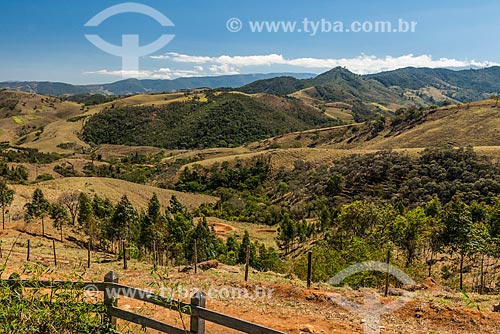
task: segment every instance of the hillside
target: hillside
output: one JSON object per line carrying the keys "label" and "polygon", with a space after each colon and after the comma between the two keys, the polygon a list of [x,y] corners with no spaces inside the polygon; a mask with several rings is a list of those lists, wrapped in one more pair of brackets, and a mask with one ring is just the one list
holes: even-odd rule
{"label": "hillside", "polygon": [[[258,81],[242,87],[239,90],[246,93],[254,93],[263,92],[281,95],[288,95],[298,99],[310,105],[332,113],[333,117],[345,120],[352,120],[361,121],[374,118],[378,115],[388,115],[400,107],[412,105],[419,102],[409,100],[400,90],[385,86],[378,81],[359,75],[355,74],[344,68],[338,67],[312,78],[300,80],[284,77]],[[336,103],[342,103],[346,105],[339,115],[336,106],[331,105]]]}
{"label": "hillside", "polygon": [[235,147],[254,141],[290,132],[331,125],[340,123],[326,116],[318,110],[301,103],[297,100],[267,95],[253,96],[231,93],[216,93],[209,96],[204,100],[196,99],[159,106],[147,106],[109,109],[88,119],[84,127],[83,136],[87,141],[98,145],[103,144],[154,146],[172,149],[223,147]]}
{"label": "hillside", "polygon": [[239,88],[242,92],[251,93],[264,92],[281,95],[290,95],[312,105],[328,110],[332,102],[340,102],[348,104],[348,108],[344,108],[343,112],[353,116],[358,121],[376,118],[377,115],[388,115],[390,111],[394,112],[401,107],[437,105],[447,103],[461,103],[482,100],[500,91],[500,85],[497,80],[500,74],[500,67],[494,67],[476,70],[465,70],[457,71],[446,69],[408,68],[368,75],[357,75],[344,68],[338,67],[308,80],[283,77],[257,81]]}
{"label": "hillside", "polygon": [[287,95],[302,89],[306,88],[306,83],[296,78],[292,77],[283,76],[275,78],[259,80],[246,85],[240,88],[239,91],[249,94],[262,93],[272,94],[277,95]]}
{"label": "hillside", "polygon": [[447,69],[411,68],[411,67],[365,76],[368,78],[373,79],[381,83],[387,87],[392,87],[397,86],[405,90],[413,90],[418,92],[421,96],[425,98],[424,89],[431,87],[440,90],[443,95],[451,100],[463,102],[468,102],[475,101],[487,98],[492,94],[500,91],[500,85],[498,78],[500,75],[500,67],[493,67],[476,70],[469,70],[455,71]]}
{"label": "hillside", "polygon": [[78,139],[77,134],[80,130],[81,126],[81,122],[77,122],[74,118],[84,112],[82,105],[72,102],[60,99],[36,94],[7,91],[0,91],[0,141],[5,141],[17,145],[40,149],[47,149],[52,152],[67,152],[69,151],[57,147],[60,143],[71,142],[74,150],[87,146],[84,142]]}
{"label": "hillside", "polygon": [[211,196],[190,194],[143,185],[138,184],[115,179],[103,178],[93,177],[95,178],[76,177],[55,180],[39,183],[35,185],[17,185],[13,186],[16,192],[15,200],[12,205],[12,220],[23,220],[22,215],[24,211],[24,205],[29,202],[35,188],[40,188],[43,192],[49,201],[54,202],[64,193],[70,193],[76,191],[81,191],[93,196],[95,194],[109,199],[114,203],[118,202],[123,195],[126,195],[131,202],[138,208],[146,208],[148,201],[154,192],[156,193],[162,205],[167,205],[172,195],[175,195],[180,202],[190,208],[195,208],[204,203],[213,203],[218,199]]}
{"label": "hillside", "polygon": [[155,106],[165,105],[176,102],[183,102],[195,99],[201,101],[207,98],[201,93],[141,94],[119,98],[101,104],[87,105],[63,99],[36,94],[5,90],[0,92],[0,141],[8,142],[12,145],[37,149],[43,152],[54,152],[66,154],[87,152],[90,148],[88,144],[81,140],[80,135],[85,120],[90,116],[107,109],[131,106]]}
{"label": "hillside", "polygon": [[391,120],[370,122],[317,130],[294,133],[266,140],[249,146],[255,149],[263,149],[271,147],[286,148],[308,147],[313,148],[355,149],[376,150],[414,148],[423,148],[444,145],[463,146],[496,147],[500,145],[498,137],[498,129],[500,129],[500,110],[493,101],[487,100],[468,104],[444,107],[420,112],[415,111]]}

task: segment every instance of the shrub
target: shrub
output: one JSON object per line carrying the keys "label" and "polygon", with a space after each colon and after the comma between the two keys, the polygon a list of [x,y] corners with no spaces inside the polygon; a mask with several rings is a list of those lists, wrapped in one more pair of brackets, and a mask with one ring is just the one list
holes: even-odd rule
{"label": "shrub", "polygon": [[41,174],[39,175],[38,175],[35,181],[36,182],[42,182],[52,180],[55,178],[50,174]]}

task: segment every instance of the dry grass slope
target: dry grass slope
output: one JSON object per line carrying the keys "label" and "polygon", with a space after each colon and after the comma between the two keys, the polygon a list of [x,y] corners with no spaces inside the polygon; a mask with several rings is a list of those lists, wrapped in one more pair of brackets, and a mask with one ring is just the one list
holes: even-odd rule
{"label": "dry grass slope", "polygon": [[16,192],[14,202],[12,206],[12,215],[14,221],[16,216],[22,217],[24,205],[29,202],[34,191],[37,187],[41,189],[49,201],[54,202],[58,199],[61,194],[66,192],[81,191],[93,196],[94,194],[108,198],[115,203],[125,194],[137,209],[146,208],[149,200],[155,192],[163,206],[167,206],[172,195],[175,195],[180,202],[190,208],[197,207],[204,203],[212,203],[218,200],[213,196],[189,194],[142,185],[121,180],[102,178],[93,178],[77,177],[75,178],[67,178],[49,181],[33,185],[26,186],[22,185],[13,186]]}
{"label": "dry grass slope", "polygon": [[7,141],[13,144],[21,144],[26,147],[39,148],[41,151],[66,153],[69,151],[58,148],[57,145],[63,143],[71,142],[83,147],[88,146],[77,138],[77,133],[81,128],[81,122],[70,123],[66,120],[82,113],[81,105],[73,102],[63,101],[59,99],[35,94],[18,92],[2,91],[0,94],[0,101],[12,100],[17,102],[14,110],[3,110],[0,114],[0,141]]}

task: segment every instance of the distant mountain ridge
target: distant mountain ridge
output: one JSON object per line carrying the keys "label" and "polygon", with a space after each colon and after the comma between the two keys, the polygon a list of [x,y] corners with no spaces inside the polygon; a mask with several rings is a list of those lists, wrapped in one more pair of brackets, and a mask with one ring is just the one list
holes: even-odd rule
{"label": "distant mountain ridge", "polygon": [[500,66],[481,69],[457,70],[444,69],[416,68],[409,67],[370,75],[359,75],[351,72],[345,68],[338,67],[318,75],[298,73],[250,74],[207,77],[180,78],[172,80],[147,80],[129,79],[103,85],[74,85],[50,82],[8,82],[0,83],[0,88],[55,96],[85,94],[126,95],[167,92],[200,88],[229,88],[250,94],[263,93],[281,96],[290,96],[301,100],[308,105],[322,110],[331,117],[360,122],[382,116],[389,116],[399,109],[413,106],[424,107],[439,105],[464,103],[486,99],[492,95],[500,93]]}
{"label": "distant mountain ridge", "polygon": [[431,105],[458,104],[487,99],[492,95],[500,92],[500,67],[493,67],[481,69],[458,70],[421,68],[405,68],[376,74],[364,75],[357,75],[342,67],[338,67],[312,78],[304,79],[298,79],[290,77],[281,77],[257,81],[238,88],[245,93],[265,93],[298,98],[309,104],[330,112],[339,114],[339,106],[335,103],[346,103],[340,109],[341,114],[346,112],[351,113],[355,121],[361,121],[379,116],[389,115],[400,108],[415,106],[420,107],[427,107]]}
{"label": "distant mountain ridge", "polygon": [[398,86],[408,90],[419,90],[430,86],[439,89],[449,98],[461,102],[470,102],[488,98],[490,94],[496,94],[500,92],[500,67],[496,66],[482,69],[473,69],[456,71],[448,69],[415,68],[411,67],[365,76],[366,78],[376,80],[388,87]]}
{"label": "distant mountain ridge", "polygon": [[[415,68],[411,67],[367,75],[357,75],[342,67],[338,67],[315,77],[301,80],[296,78],[282,77],[256,81],[240,88],[242,92],[255,93],[263,92],[280,95],[291,94],[301,89],[313,87],[327,87],[350,91],[353,96],[363,97],[367,90],[375,90],[379,93],[387,93],[391,95],[400,95],[412,90],[418,95],[424,95],[418,91],[427,88],[434,88],[440,91],[444,97],[460,102],[468,102],[480,100],[486,98],[491,94],[500,92],[500,67],[492,67],[480,69],[461,70],[457,71],[448,69]],[[396,102],[398,97],[393,96],[389,98]],[[425,100],[424,96],[418,96]],[[336,100],[334,96],[332,100]]]}
{"label": "distant mountain ridge", "polygon": [[39,82],[35,81],[9,82],[0,82],[0,89],[6,89],[34,93],[44,95],[54,95],[97,94],[122,95],[130,94],[151,93],[168,92],[186,89],[203,88],[220,88],[224,87],[237,88],[258,80],[262,80],[284,76],[292,77],[298,79],[314,78],[315,74],[305,73],[270,73],[268,74],[248,74],[217,76],[197,77],[188,77],[169,80],[151,80],[127,79],[108,84],[80,85],[75,85],[57,82]]}

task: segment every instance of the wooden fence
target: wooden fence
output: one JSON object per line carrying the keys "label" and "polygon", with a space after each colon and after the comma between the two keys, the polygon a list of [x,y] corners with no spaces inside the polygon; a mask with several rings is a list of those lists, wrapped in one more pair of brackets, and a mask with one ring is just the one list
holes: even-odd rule
{"label": "wooden fence", "polygon": [[[139,289],[119,284],[117,275],[113,271],[104,276],[104,282],[82,282],[60,281],[40,281],[20,280],[18,275],[13,275],[6,281],[12,289],[33,288],[57,288],[66,289],[70,288],[104,292],[104,303],[107,308],[107,315],[112,324],[116,325],[116,320],[120,319],[165,333],[178,334],[205,334],[205,322],[213,323],[245,333],[260,334],[286,334],[283,332],[276,330],[214,311],[205,308],[206,295],[200,291],[193,295],[189,304],[181,301],[170,299]],[[154,319],[118,308],[118,300],[119,295],[160,306],[190,316],[189,329],[182,329]]]}

